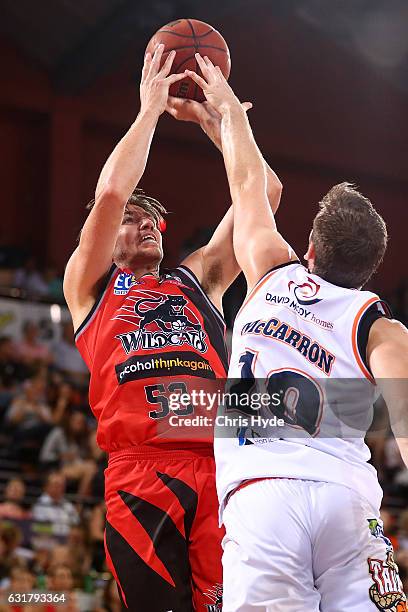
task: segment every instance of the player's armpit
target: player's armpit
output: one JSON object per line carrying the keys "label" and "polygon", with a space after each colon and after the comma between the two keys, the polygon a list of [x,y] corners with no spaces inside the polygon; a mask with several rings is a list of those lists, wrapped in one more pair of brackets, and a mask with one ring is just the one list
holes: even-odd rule
{"label": "player's armpit", "polygon": [[374,322],[370,331],[367,347],[367,359],[372,373],[387,405],[390,417],[390,423],[404,461],[408,468],[408,330],[398,321],[381,318]]}
{"label": "player's armpit", "polygon": [[216,307],[220,309],[223,295],[226,290],[235,279],[239,273],[240,269],[235,256],[233,246],[233,211],[231,206],[216,229],[208,244],[189,255],[182,263],[194,272],[208,296],[212,300]]}

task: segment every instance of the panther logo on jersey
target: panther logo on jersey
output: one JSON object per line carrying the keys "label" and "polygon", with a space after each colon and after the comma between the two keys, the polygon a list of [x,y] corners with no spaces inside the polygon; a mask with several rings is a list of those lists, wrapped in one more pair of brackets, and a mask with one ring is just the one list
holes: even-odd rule
{"label": "panther logo on jersey", "polygon": [[[156,299],[150,298],[141,298],[135,303],[134,308],[135,313],[141,318],[139,325],[141,330],[144,330],[145,326],[154,322],[164,331],[170,331],[166,324],[170,324],[170,329],[174,331],[179,331],[188,327],[198,330],[202,328],[200,325],[191,322],[184,313],[184,308],[188,301],[181,295],[168,295],[163,297],[164,302],[161,297]],[[148,305],[154,303],[159,303],[156,307],[152,308]]]}
{"label": "panther logo on jersey", "polygon": [[307,282],[300,285],[295,283],[294,281],[289,281],[288,286],[289,290],[293,290],[295,296],[299,304],[304,305],[311,305],[319,303],[323,299],[315,297],[320,289],[320,285],[315,282],[314,280],[307,276]]}
{"label": "panther logo on jersey", "polygon": [[370,599],[373,601],[378,610],[390,612],[407,612],[407,603],[399,573],[397,564],[395,563],[392,551],[387,551],[386,561],[378,559],[368,558],[369,571],[372,576],[374,583],[369,590]]}
{"label": "panther logo on jersey", "polygon": [[[208,348],[204,340],[206,335],[199,321],[188,307],[188,303],[183,295],[162,294],[152,291],[138,291],[144,296],[138,298],[132,294],[128,296],[115,318],[131,323],[137,327],[137,331],[130,331],[115,337],[121,341],[126,354],[135,351],[139,348],[146,349],[158,349],[167,346],[179,346],[183,344],[189,344],[201,352],[205,352]],[[189,310],[189,316],[185,313]]]}

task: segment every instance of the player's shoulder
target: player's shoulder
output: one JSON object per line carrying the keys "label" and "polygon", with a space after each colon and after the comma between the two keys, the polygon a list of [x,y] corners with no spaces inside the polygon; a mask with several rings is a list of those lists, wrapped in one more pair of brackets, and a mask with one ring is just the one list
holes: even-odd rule
{"label": "player's shoulder", "polygon": [[370,332],[370,338],[378,341],[385,340],[389,341],[396,340],[408,340],[408,328],[401,322],[393,318],[381,317],[373,322]]}

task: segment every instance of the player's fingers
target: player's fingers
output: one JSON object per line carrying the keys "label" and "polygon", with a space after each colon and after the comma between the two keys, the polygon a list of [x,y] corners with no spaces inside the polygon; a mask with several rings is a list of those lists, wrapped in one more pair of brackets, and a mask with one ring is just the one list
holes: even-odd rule
{"label": "player's fingers", "polygon": [[166,105],[166,112],[167,112],[175,118],[177,119],[179,115],[179,109],[175,107],[168,103]]}
{"label": "player's fingers", "polygon": [[215,66],[214,69],[215,71],[218,75],[223,81],[227,81],[226,80],[223,73],[222,72],[221,68],[219,66]]}
{"label": "player's fingers", "polygon": [[243,109],[247,112],[248,110],[252,109],[253,105],[251,102],[243,102],[241,105]]}
{"label": "player's fingers", "polygon": [[184,99],[175,97],[176,96],[170,96],[169,94],[167,102],[167,106],[170,108],[179,108]]}
{"label": "player's fingers", "polygon": [[176,51],[172,50],[168,55],[162,67],[158,73],[158,77],[167,77],[171,69],[176,53]]}
{"label": "player's fingers", "polygon": [[207,65],[202,56],[198,53],[195,53],[195,58],[202,73],[207,80],[209,79],[210,73]]}
{"label": "player's fingers", "polygon": [[195,82],[204,90],[208,85],[206,81],[201,77],[194,72],[186,69],[185,74],[188,76]]}
{"label": "player's fingers", "polygon": [[163,44],[159,44],[156,48],[154,53],[152,59],[148,73],[147,77],[153,77],[157,75],[159,68],[162,55],[164,50],[164,46]]}
{"label": "player's fingers", "polygon": [[168,86],[170,86],[174,83],[179,81],[186,77],[185,73],[177,73],[179,74],[174,74],[170,75],[163,80],[170,85]]}
{"label": "player's fingers", "polygon": [[143,82],[145,79],[148,73],[152,59],[151,53],[147,52],[144,59],[144,63],[142,69],[142,76],[141,81]]}
{"label": "player's fingers", "polygon": [[204,56],[204,60],[208,68],[213,69],[216,67],[214,65],[208,56]]}
{"label": "player's fingers", "polygon": [[214,65],[213,63],[208,56],[204,56],[204,61],[206,65],[209,76],[210,74],[214,79],[217,75],[217,69],[219,69],[219,67]]}
{"label": "player's fingers", "polygon": [[183,103],[187,101],[186,100],[172,96],[168,96],[166,107],[166,111],[174,117],[177,118],[179,114],[183,107]]}
{"label": "player's fingers", "polygon": [[180,98],[172,96],[168,96],[167,105],[171,108],[178,110],[182,110],[187,108],[187,107],[196,109],[201,106],[199,103],[193,100]]}

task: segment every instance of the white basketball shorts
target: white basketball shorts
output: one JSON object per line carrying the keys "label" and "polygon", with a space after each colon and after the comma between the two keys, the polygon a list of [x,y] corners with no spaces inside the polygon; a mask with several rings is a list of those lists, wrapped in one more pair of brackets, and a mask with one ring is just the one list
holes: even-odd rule
{"label": "white basketball shorts", "polygon": [[366,500],[345,486],[323,482],[282,479],[264,479],[250,484],[238,490],[230,497],[223,515],[226,531],[223,542],[224,598],[223,612],[376,612],[383,610],[389,612],[406,612],[407,605],[394,557],[391,543],[384,535],[378,510],[374,510]]}

